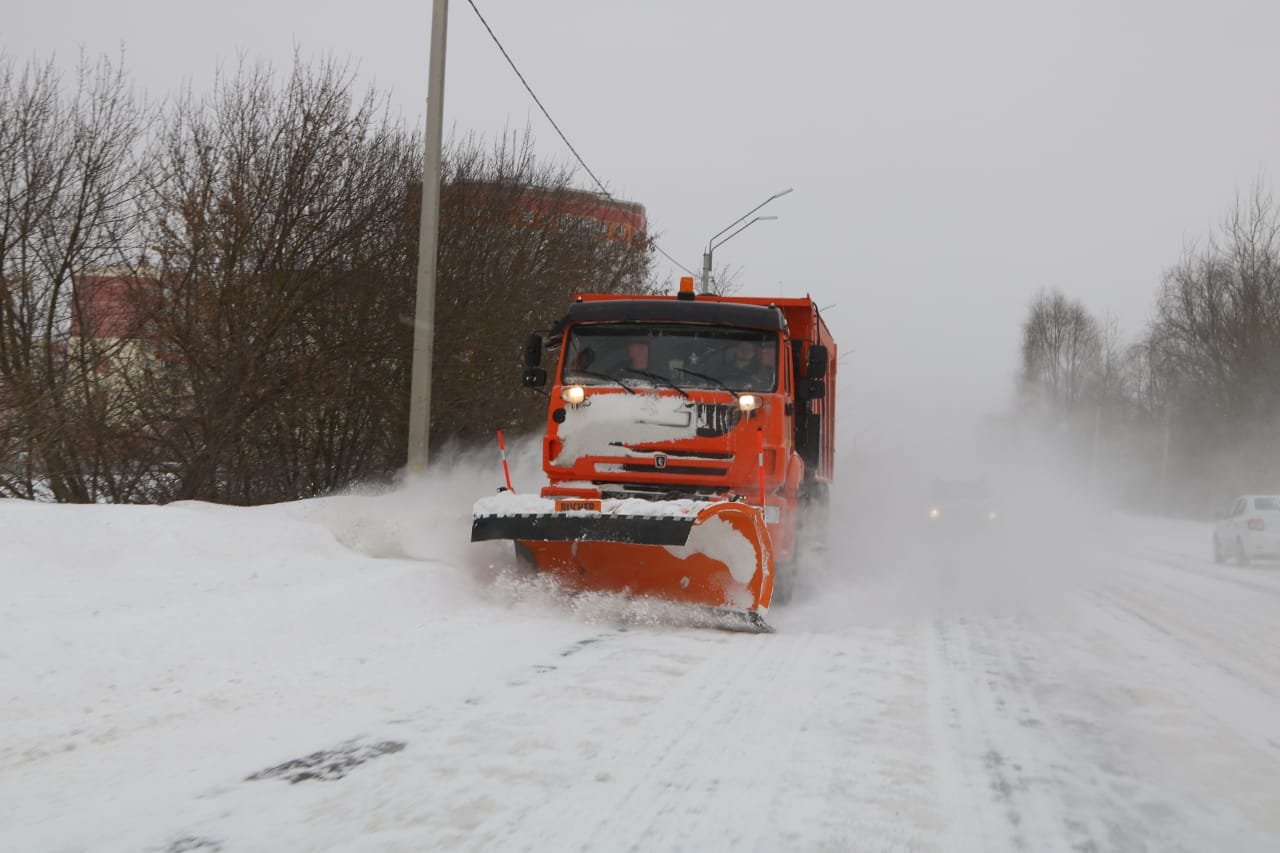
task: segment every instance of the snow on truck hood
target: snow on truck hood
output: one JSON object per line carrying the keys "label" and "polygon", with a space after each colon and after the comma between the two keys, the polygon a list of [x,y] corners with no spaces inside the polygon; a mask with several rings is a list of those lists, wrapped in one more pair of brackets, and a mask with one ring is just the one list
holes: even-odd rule
{"label": "snow on truck hood", "polygon": [[679,396],[665,396],[641,391],[635,394],[620,393],[592,394],[582,406],[565,406],[565,420],[557,427],[557,437],[564,443],[561,450],[552,463],[559,466],[567,466],[584,456],[607,456],[630,455],[629,445],[677,441],[696,437],[697,424],[693,404]]}

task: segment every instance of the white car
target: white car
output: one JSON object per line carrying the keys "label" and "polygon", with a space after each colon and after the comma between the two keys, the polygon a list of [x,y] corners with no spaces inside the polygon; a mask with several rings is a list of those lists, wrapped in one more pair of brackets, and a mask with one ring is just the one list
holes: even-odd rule
{"label": "white car", "polygon": [[1254,557],[1271,557],[1280,558],[1280,495],[1248,495],[1239,497],[1227,511],[1218,513],[1219,520],[1213,534],[1213,553],[1215,562],[1223,562],[1231,556],[1241,565],[1247,565]]}

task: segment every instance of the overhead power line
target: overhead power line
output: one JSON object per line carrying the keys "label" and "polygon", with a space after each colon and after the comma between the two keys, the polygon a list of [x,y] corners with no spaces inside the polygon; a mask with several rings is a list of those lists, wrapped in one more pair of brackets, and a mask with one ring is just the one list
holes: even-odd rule
{"label": "overhead power line", "polygon": [[560,128],[537,96],[473,1],[467,1],[508,63],[543,114],[582,167],[606,195],[612,197],[608,192],[605,186],[588,166]]}
{"label": "overhead power line", "polygon": [[656,250],[665,257],[673,264],[691,276],[695,276],[694,272],[683,265],[664,250],[655,241],[653,245]]}
{"label": "overhead power line", "polygon": [[[539,109],[583,169],[597,185],[604,196],[612,200],[616,200],[603,183],[590,168],[555,121],[529,84],[478,8],[473,0],[466,0],[491,38]],[[653,244],[655,249],[672,263],[690,275],[695,274],[676,260],[659,246],[655,240]]]}

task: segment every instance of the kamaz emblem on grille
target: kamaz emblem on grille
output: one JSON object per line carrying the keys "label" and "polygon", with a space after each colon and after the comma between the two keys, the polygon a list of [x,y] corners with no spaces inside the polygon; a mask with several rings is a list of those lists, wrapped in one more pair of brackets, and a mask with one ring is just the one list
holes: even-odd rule
{"label": "kamaz emblem on grille", "polygon": [[655,467],[659,469],[665,468],[667,463],[667,456],[658,453],[654,458]]}

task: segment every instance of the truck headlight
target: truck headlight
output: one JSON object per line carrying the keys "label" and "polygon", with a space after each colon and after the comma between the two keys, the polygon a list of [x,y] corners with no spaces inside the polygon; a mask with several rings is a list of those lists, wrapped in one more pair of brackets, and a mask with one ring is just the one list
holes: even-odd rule
{"label": "truck headlight", "polygon": [[561,396],[563,401],[572,405],[579,405],[585,400],[585,389],[580,385],[571,385],[562,389]]}
{"label": "truck headlight", "polygon": [[744,394],[738,397],[738,405],[741,411],[746,412],[752,411],[760,407],[762,403],[762,399],[758,395]]}

